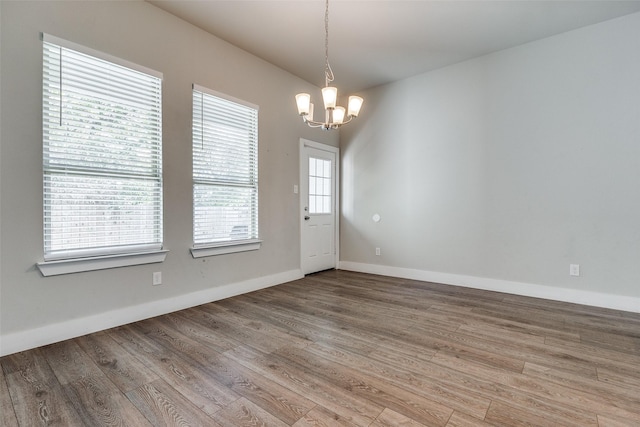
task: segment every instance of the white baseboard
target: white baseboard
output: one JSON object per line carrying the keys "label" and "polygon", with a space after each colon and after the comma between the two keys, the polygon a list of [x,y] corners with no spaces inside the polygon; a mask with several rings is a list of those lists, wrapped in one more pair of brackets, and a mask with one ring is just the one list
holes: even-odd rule
{"label": "white baseboard", "polygon": [[0,356],[6,355],[69,339],[176,311],[277,285],[305,277],[301,270],[297,269],[213,288],[174,297],[101,313],[90,316],[49,325],[29,330],[12,333],[0,337]]}
{"label": "white baseboard", "polygon": [[619,310],[631,312],[640,313],[640,298],[618,295],[549,286],[470,276],[435,272],[380,265],[341,261],[338,269],[416,280],[494,291],[558,301]]}

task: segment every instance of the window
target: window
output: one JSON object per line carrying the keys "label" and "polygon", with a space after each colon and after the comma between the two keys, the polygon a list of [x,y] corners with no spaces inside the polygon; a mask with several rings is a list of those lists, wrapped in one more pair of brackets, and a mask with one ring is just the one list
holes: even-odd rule
{"label": "window", "polygon": [[331,198],[331,185],[332,181],[331,172],[332,167],[331,160],[309,157],[309,204],[308,206],[310,214],[332,214]]}
{"label": "window", "polygon": [[[194,84],[193,93],[193,131],[192,135],[193,153],[193,232],[194,248],[193,257],[255,249],[259,248],[258,232],[258,110],[256,106],[222,95]],[[198,248],[217,248],[225,248],[198,252]]]}
{"label": "window", "polygon": [[44,261],[159,251],[162,247],[162,187],[161,74],[48,35],[43,35],[43,160],[44,182]]}

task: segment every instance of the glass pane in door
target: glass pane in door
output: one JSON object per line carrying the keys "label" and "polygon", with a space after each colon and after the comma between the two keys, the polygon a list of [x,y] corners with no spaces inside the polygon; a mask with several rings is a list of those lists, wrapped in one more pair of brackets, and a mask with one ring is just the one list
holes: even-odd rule
{"label": "glass pane in door", "polygon": [[331,160],[309,157],[309,201],[308,205],[310,214],[332,214],[331,197],[332,180],[331,171]]}

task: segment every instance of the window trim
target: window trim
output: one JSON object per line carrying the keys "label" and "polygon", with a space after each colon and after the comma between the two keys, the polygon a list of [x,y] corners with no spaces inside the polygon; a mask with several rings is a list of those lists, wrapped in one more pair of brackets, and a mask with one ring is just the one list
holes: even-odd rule
{"label": "window trim", "polygon": [[[263,241],[259,238],[260,234],[258,232],[258,237],[249,239],[202,243],[200,244],[193,243],[189,249],[191,254],[194,259],[211,256],[259,250]],[[259,113],[259,106],[249,102],[205,87],[194,83],[192,85],[192,93],[196,91],[254,109]],[[196,184],[192,180],[192,186]],[[259,215],[256,219],[259,223]],[[192,228],[194,226],[192,217]],[[193,110],[192,112],[192,121],[193,119]],[[192,189],[192,198],[193,196],[193,187]],[[193,160],[193,152],[192,154],[192,162]],[[257,196],[259,200],[259,193]]]}
{"label": "window trim", "polygon": [[163,73],[126,60],[73,42],[45,33],[41,33],[41,40],[44,42],[50,43],[88,55],[131,69],[135,70],[142,73],[147,74],[162,80],[163,78]]}
{"label": "window trim", "polygon": [[245,240],[224,242],[215,244],[211,244],[199,246],[195,245],[190,248],[190,251],[193,258],[197,258],[227,254],[241,252],[257,250],[261,248],[262,240],[258,239],[252,239],[250,240]]}
{"label": "window trim", "polygon": [[67,259],[39,262],[36,265],[44,277],[106,269],[128,266],[140,265],[154,263],[163,263],[169,250],[164,249],[162,250],[133,253],[110,255],[106,255],[83,258]]}
{"label": "window trim", "polygon": [[259,112],[259,106],[250,102],[231,96],[221,92],[216,91],[194,83],[192,86],[192,90],[198,91],[218,98],[224,99],[231,102],[242,105],[246,107],[254,109]]}

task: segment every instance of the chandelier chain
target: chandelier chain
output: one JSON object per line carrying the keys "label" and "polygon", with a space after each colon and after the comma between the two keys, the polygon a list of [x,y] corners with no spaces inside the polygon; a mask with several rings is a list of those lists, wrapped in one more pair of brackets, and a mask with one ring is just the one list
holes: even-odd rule
{"label": "chandelier chain", "polygon": [[334,80],[334,76],[333,72],[329,63],[329,0],[326,0],[325,13],[325,87],[330,85],[328,84]]}

